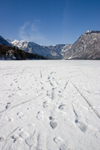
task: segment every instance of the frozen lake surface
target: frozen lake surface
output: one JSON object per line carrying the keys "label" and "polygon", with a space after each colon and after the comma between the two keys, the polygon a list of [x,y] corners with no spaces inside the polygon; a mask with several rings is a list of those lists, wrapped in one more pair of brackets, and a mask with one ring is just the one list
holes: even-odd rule
{"label": "frozen lake surface", "polygon": [[100,150],[100,61],[76,60],[37,60],[31,61],[0,61],[0,150]]}

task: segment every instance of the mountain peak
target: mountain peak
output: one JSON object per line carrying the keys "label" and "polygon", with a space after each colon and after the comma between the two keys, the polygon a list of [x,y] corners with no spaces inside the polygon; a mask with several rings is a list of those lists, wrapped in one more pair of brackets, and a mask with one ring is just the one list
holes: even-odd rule
{"label": "mountain peak", "polygon": [[94,30],[93,31],[89,30],[84,33],[86,34],[96,33],[100,33],[100,31]]}
{"label": "mountain peak", "polygon": [[96,31],[98,30],[94,31],[88,31],[81,35],[78,39],[71,47],[71,48],[68,49],[68,51],[66,51],[64,58],[67,59],[100,59],[100,31]]}

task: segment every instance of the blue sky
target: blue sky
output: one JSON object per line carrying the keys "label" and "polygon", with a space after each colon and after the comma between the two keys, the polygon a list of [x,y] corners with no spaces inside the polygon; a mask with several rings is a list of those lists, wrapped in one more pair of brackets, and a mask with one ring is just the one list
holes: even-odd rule
{"label": "blue sky", "polygon": [[0,35],[4,37],[5,38],[13,39],[22,40],[32,41],[38,44],[45,45],[68,44],[66,43],[72,44],[77,40],[79,36],[88,30],[100,30],[100,0],[0,0]]}

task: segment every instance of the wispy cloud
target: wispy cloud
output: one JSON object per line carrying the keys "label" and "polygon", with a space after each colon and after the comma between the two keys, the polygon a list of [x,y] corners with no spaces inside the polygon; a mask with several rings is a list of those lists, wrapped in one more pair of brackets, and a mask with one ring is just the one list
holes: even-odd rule
{"label": "wispy cloud", "polygon": [[38,31],[37,27],[33,24],[35,23],[32,23],[31,28],[31,30],[36,32],[37,31]]}
{"label": "wispy cloud", "polygon": [[22,40],[33,41],[38,43],[39,41],[39,43],[46,40],[45,36],[43,35],[44,34],[39,31],[40,20],[35,20],[35,21],[31,23],[32,22],[26,22],[22,25],[24,26],[21,26],[19,32],[19,36],[21,39]]}
{"label": "wispy cloud", "polygon": [[25,22],[23,26],[22,25],[21,30],[23,30],[31,23],[29,22]]}

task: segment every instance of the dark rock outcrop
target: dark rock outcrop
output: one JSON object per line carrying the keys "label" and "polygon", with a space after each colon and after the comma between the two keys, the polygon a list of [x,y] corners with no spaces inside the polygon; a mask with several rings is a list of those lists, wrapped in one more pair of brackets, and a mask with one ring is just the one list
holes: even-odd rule
{"label": "dark rock outcrop", "polygon": [[10,46],[12,45],[1,36],[0,37],[0,45],[6,45]]}

